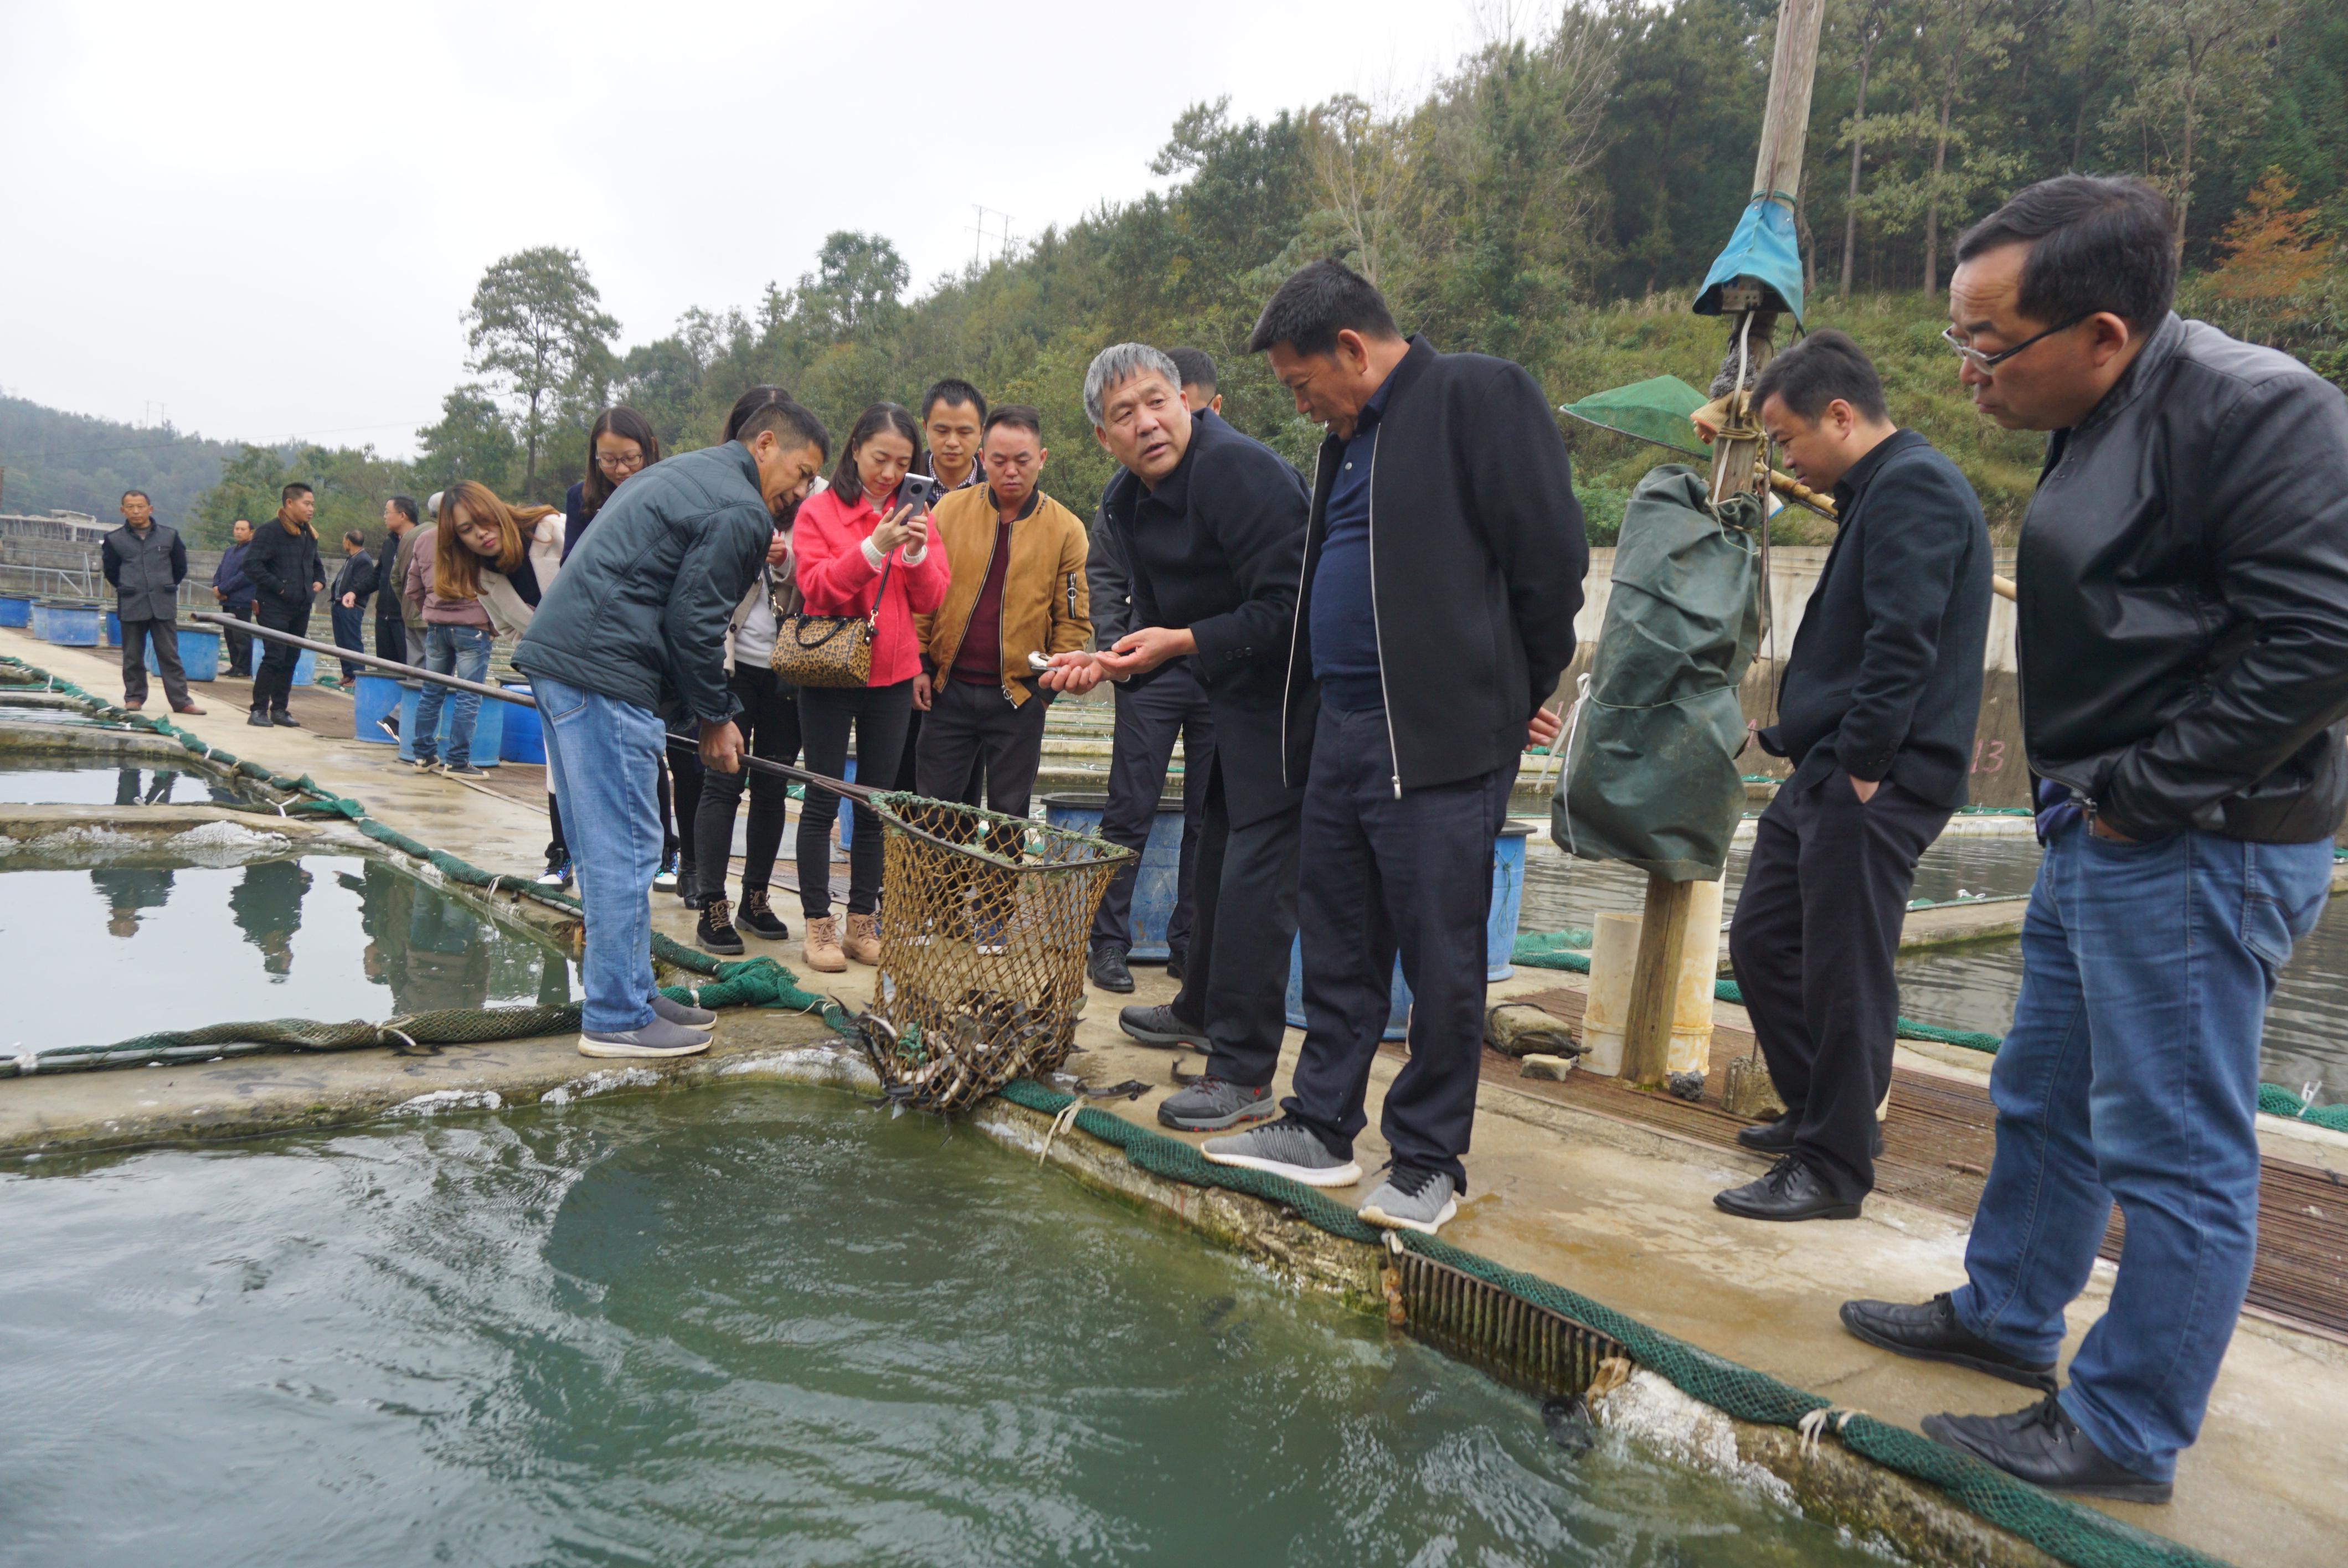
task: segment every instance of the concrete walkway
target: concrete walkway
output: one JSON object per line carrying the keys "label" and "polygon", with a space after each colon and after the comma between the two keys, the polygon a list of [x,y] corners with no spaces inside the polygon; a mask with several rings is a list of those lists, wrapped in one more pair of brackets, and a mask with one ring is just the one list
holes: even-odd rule
{"label": "concrete walkway", "polygon": [[[1769,1226],[1735,1221],[1711,1207],[1712,1193],[1758,1173],[1764,1163],[1486,1082],[1471,1168],[1472,1191],[1447,1237],[1503,1263],[1555,1280],[1711,1350],[1883,1419],[1912,1426],[1932,1410],[2001,1411],[2027,1403],[2027,1390],[1954,1369],[1900,1361],[1848,1337],[1834,1314],[1853,1295],[1918,1300],[1960,1283],[1965,1225],[1933,1211],[1878,1199],[1857,1223]],[[604,1090],[766,1071],[851,1081],[855,1064],[823,1049],[820,1030],[804,1019],[729,1019],[713,1056],[654,1072],[598,1073],[562,1040],[510,1042],[417,1059],[376,1052],[246,1060],[211,1066],[0,1083],[0,1151],[223,1135],[354,1119],[391,1108],[526,1103],[552,1089],[569,1099]],[[2342,1561],[2348,1541],[2348,1345],[2246,1318],[2232,1345],[2200,1444],[2182,1459],[2176,1503],[2165,1508],[2106,1504],[2111,1512],[2250,1568],[2297,1568]],[[386,823],[492,871],[534,872],[544,836],[543,816],[487,792],[399,770],[388,749],[306,732],[247,729],[238,690],[224,682],[196,689],[212,713],[187,726],[229,750],[356,797]],[[1148,1125],[1169,1086],[1169,1053],[1135,1045],[1114,1028],[1119,1004],[1169,999],[1174,989],[1159,969],[1143,968],[1134,999],[1091,993],[1072,1068],[1097,1085],[1136,1078],[1154,1086],[1138,1101],[1096,1103]],[[0,631],[0,652],[14,653],[104,694],[118,692],[118,672],[108,661]],[[802,981],[856,1008],[869,997],[872,970],[825,978],[804,969],[797,943],[751,944],[799,970]],[[2308,1134],[2268,1152],[2340,1171],[2348,1142]],[[1358,1153],[1368,1169],[1385,1159],[1375,1104],[1398,1066],[1389,1054],[1372,1071],[1372,1129]],[[1901,1050],[1901,1066],[1960,1075],[1982,1070],[1957,1052]],[[2106,1301],[2112,1271],[2102,1265],[2073,1315],[2072,1348]],[[1495,999],[1575,983],[1569,975],[1527,970],[1495,989]],[[690,943],[693,917],[674,897],[654,898],[656,926]],[[802,923],[788,897],[781,909],[796,933]],[[1300,1041],[1291,1030],[1282,1079]]]}

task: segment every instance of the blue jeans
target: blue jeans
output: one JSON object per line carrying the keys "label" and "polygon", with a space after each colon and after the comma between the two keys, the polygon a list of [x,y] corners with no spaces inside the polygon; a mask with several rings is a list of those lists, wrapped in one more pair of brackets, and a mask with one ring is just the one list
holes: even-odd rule
{"label": "blue jeans", "polygon": [[2108,1458],[2148,1478],[2173,1480],[2176,1452],[2193,1442],[2248,1287],[2255,1250],[2260,1164],[2255,1132],[2260,1036],[2278,971],[2322,912],[2331,882],[2332,844],[2251,845],[2195,831],[2137,845],[2098,840],[2076,819],[2051,835],[2023,927],[2024,976],[2013,1022],[1992,1070],[1996,1151],[1967,1246],[1968,1284],[1953,1296],[1959,1320],[1980,1336],[2030,1360],[2054,1360],[2065,1333],[2065,1308],[2085,1286],[2116,1200],[2127,1233],[2109,1307],[2084,1339],[2061,1397],[2064,1409]]}
{"label": "blue jeans", "polygon": [[[417,759],[431,762],[438,756],[438,733],[444,701],[452,704],[448,759],[454,764],[469,764],[481,697],[472,692],[454,692],[434,682],[425,682],[419,700],[413,746]],[[493,637],[485,628],[435,623],[427,627],[423,668],[478,682],[485,681]]]}
{"label": "blue jeans", "polygon": [[644,1027],[654,1020],[649,890],[663,852],[654,780],[667,735],[658,718],[648,709],[533,674],[532,690],[541,717],[550,780],[558,801],[584,911],[583,1028],[593,1032],[622,1032]]}

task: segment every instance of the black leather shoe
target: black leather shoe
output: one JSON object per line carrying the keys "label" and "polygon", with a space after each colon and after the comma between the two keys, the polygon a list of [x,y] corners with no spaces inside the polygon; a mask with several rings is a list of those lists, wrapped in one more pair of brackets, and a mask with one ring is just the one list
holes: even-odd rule
{"label": "black leather shoe", "polygon": [[[1791,1112],[1776,1120],[1740,1129],[1735,1135],[1737,1143],[1747,1150],[1768,1154],[1788,1153],[1795,1148],[1797,1117]],[[1880,1123],[1872,1130],[1870,1143],[1870,1158],[1879,1158],[1884,1151]]]}
{"label": "black leather shoe", "polygon": [[1174,1013],[1169,1004],[1153,1006],[1129,1006],[1120,1010],[1119,1026],[1129,1037],[1147,1044],[1169,1047],[1189,1046],[1205,1052],[1211,1049],[1202,1026],[1192,1025]]}
{"label": "black leather shoe", "polygon": [[256,709],[249,712],[247,723],[250,727],[272,727],[272,722],[266,710]]}
{"label": "black leather shoe", "polygon": [[1088,974],[1091,983],[1111,992],[1122,994],[1131,993],[1135,989],[1135,983],[1127,964],[1126,950],[1110,945],[1093,948],[1088,962]]}
{"label": "black leather shoe", "polygon": [[273,712],[269,721],[274,727],[300,727],[299,723],[293,718],[287,711],[280,709]]}
{"label": "black leather shoe", "polygon": [[1860,1204],[1838,1199],[1797,1156],[1785,1155],[1758,1181],[1715,1194],[1715,1207],[1741,1217],[1770,1221],[1798,1221],[1815,1219],[1855,1219],[1860,1214]]}
{"label": "black leather shoe", "polygon": [[2024,1386],[2052,1392],[2055,1386],[2054,1362],[2028,1362],[1972,1333],[1959,1322],[1950,1293],[1941,1293],[1926,1303],[1910,1305],[1863,1299],[1845,1302],[1838,1315],[1847,1330],[1865,1342],[1907,1358],[1955,1364]]}
{"label": "black leather shoe", "polygon": [[1926,1417],[1921,1423],[1923,1432],[1940,1443],[1966,1451],[2000,1470],[2052,1491],[2146,1503],[2166,1503],[2171,1500],[2172,1485],[2127,1470],[2108,1459],[2063,1409],[2056,1395],[2050,1393],[2039,1404],[2007,1415],[1985,1417],[1941,1414]]}

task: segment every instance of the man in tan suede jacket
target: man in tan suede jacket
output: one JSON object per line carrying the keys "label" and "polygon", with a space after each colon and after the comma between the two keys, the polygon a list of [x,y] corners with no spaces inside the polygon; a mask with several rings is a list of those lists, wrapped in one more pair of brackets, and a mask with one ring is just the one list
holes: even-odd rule
{"label": "man in tan suede jacket", "polygon": [[[1088,531],[1077,515],[1040,491],[1039,481],[1046,456],[1035,408],[1004,405],[986,415],[980,454],[986,483],[956,491],[936,505],[934,534],[947,550],[953,582],[939,610],[916,621],[924,648],[924,669],[914,684],[914,703],[925,713],[917,756],[918,790],[932,798],[980,802],[974,781],[983,774],[986,805],[1011,817],[1025,818],[1041,756],[1046,709],[1053,692],[1086,690],[1098,677],[1090,664],[1037,673],[1029,655],[1055,656],[1088,648],[1091,637],[1086,564]],[[1004,833],[1001,850],[1016,854],[1016,835]]]}

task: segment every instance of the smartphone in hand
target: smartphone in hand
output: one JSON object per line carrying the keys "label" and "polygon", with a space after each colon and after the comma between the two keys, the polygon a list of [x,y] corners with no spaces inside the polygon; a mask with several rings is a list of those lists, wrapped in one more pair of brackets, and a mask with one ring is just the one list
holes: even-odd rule
{"label": "smartphone in hand", "polygon": [[916,517],[931,510],[937,497],[944,492],[942,483],[931,476],[907,474],[901,482],[896,498],[899,506],[912,507]]}

